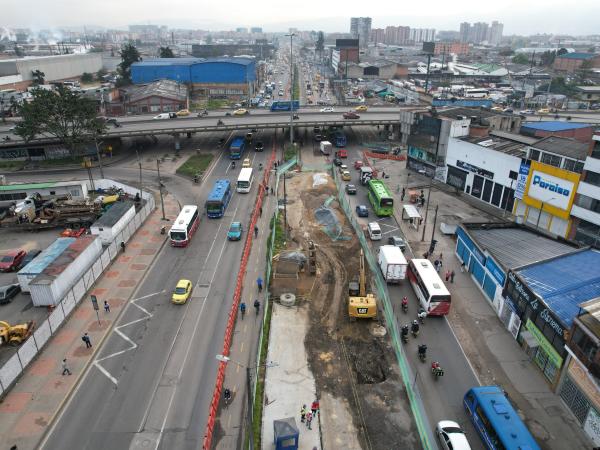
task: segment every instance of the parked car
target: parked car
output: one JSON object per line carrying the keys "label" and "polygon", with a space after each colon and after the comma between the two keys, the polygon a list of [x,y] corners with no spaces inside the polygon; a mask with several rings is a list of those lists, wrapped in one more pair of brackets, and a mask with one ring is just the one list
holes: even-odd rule
{"label": "parked car", "polygon": [[21,291],[21,287],[17,282],[17,284],[13,284],[0,287],[0,304],[6,304],[10,303],[13,298]]}
{"label": "parked car", "polygon": [[36,257],[41,253],[41,250],[37,249],[33,249],[28,252],[21,262],[20,268],[24,267],[28,264]]}
{"label": "parked car", "polygon": [[342,161],[339,157],[335,157],[333,160],[333,164],[336,166],[340,166],[342,165]]}
{"label": "parked car", "polygon": [[346,119],[359,119],[360,117],[358,114],[353,111],[349,111],[345,113],[343,113],[343,118]]}
{"label": "parked car", "polygon": [[334,108],[332,107],[325,107],[320,109],[320,112],[326,112],[324,113],[330,112],[334,112]]}
{"label": "parked car", "polygon": [[187,109],[183,109],[175,113],[179,117],[185,117],[190,115],[190,111]]}
{"label": "parked car", "polygon": [[25,251],[21,249],[15,249],[5,252],[0,258],[0,271],[4,272],[8,272],[17,270],[21,265],[22,261],[26,255]]}
{"label": "parked car", "polygon": [[456,422],[448,420],[439,421],[436,427],[436,433],[443,449],[448,450],[470,450],[471,448],[463,431]]}
{"label": "parked car", "polygon": [[231,241],[237,240],[241,240],[243,229],[241,222],[232,222],[229,228],[227,236],[227,239]]}
{"label": "parked car", "polygon": [[255,151],[260,152],[262,152],[264,149],[264,145],[261,141],[257,141],[255,144]]}
{"label": "parked car", "polygon": [[369,213],[367,207],[364,205],[357,205],[356,208],[356,213],[358,216],[359,217],[368,217],[369,215]]}
{"label": "parked car", "polygon": [[398,236],[390,236],[388,239],[388,244],[391,245],[398,247],[403,251],[405,251],[406,247],[406,243],[404,239]]}
{"label": "parked car", "polygon": [[345,190],[348,195],[356,195],[357,191],[357,189],[355,185],[353,184],[346,184],[345,189]]}
{"label": "parked car", "polygon": [[183,304],[187,301],[191,294],[192,290],[192,283],[190,280],[182,279],[177,283],[175,290],[174,289],[172,296],[172,302],[176,304]]}

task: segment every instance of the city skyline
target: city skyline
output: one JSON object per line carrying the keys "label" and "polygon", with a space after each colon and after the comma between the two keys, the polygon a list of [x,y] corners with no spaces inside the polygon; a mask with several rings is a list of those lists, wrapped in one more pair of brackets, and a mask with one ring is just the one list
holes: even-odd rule
{"label": "city skyline", "polygon": [[[75,8],[69,7],[70,2],[63,0],[49,3],[38,0],[30,0],[26,9],[19,0],[5,0],[1,27],[43,29],[86,26],[113,29],[122,29],[132,24],[156,24],[176,28],[206,29],[210,31],[233,30],[239,27],[262,27],[265,32],[282,32],[291,27],[307,30],[321,30],[325,32],[348,32],[349,17],[372,17],[372,28],[384,28],[388,26],[406,25],[416,28],[434,28],[438,30],[459,30],[461,22],[491,22],[495,20],[504,23],[504,35],[518,34],[531,35],[541,33],[582,35],[599,34],[595,17],[600,16],[600,3],[593,0],[581,0],[576,8],[565,8],[564,3],[556,1],[532,0],[526,4],[512,0],[508,0],[502,5],[483,5],[474,0],[462,0],[460,10],[441,0],[434,0],[425,11],[420,5],[403,6],[402,15],[389,14],[382,16],[370,14],[370,8],[354,0],[347,2],[344,16],[340,16],[337,6],[309,0],[301,5],[288,5],[282,12],[279,4],[272,0],[266,0],[251,4],[233,0],[226,10],[215,4],[189,4],[181,0],[171,0],[167,9],[160,0],[118,2],[110,0],[80,4]],[[394,6],[390,1],[377,6],[388,10]],[[533,14],[543,20],[530,21]]]}

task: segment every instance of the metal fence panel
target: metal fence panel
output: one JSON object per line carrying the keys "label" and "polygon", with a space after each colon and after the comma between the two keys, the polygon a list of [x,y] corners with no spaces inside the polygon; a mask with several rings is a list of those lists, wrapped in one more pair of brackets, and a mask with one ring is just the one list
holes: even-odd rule
{"label": "metal fence panel", "polygon": [[100,259],[102,266],[103,270],[105,270],[109,265],[111,261],[110,252],[109,253],[109,248],[106,248],[101,255]]}
{"label": "metal fence panel", "polygon": [[23,369],[28,366],[30,362],[36,355],[38,350],[34,339],[30,337],[21,345],[18,351],[20,362]]}
{"label": "metal fence panel", "polygon": [[73,289],[72,289],[76,303],[80,303],[79,302],[84,296],[86,292],[86,288],[82,277],[73,287]]}
{"label": "metal fence panel", "polygon": [[0,382],[5,390],[18,376],[19,376],[22,370],[18,355],[16,352],[3,366],[0,370]]}
{"label": "metal fence panel", "polygon": [[92,270],[94,279],[96,280],[102,275],[104,268],[101,257],[96,260],[96,261],[92,266]]}
{"label": "metal fence panel", "polygon": [[51,331],[50,326],[47,320],[45,320],[38,325],[36,330],[33,335],[38,349],[41,349],[50,337],[51,335]]}
{"label": "metal fence panel", "polygon": [[95,281],[94,274],[92,270],[92,266],[83,274],[82,278],[86,293],[91,287],[92,287]]}
{"label": "metal fence panel", "polygon": [[51,328],[52,334],[55,334],[58,329],[63,321],[65,316],[64,315],[62,308],[58,307],[51,311],[53,312],[49,315],[48,320]]}
{"label": "metal fence panel", "polygon": [[74,296],[72,291],[71,289],[63,299],[61,304],[65,315],[66,318],[74,308],[76,304]]}

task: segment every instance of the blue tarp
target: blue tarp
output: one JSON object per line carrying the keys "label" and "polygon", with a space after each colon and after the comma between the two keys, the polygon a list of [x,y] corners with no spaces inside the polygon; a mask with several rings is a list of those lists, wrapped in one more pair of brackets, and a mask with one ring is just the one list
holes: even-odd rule
{"label": "blue tarp", "polygon": [[540,122],[527,122],[522,125],[521,130],[528,129],[543,131],[556,132],[590,127],[592,125],[585,123],[578,123],[559,121],[544,121]]}

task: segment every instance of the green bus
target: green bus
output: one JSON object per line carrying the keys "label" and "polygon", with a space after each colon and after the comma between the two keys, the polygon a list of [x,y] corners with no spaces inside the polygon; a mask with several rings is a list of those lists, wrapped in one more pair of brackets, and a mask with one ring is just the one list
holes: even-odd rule
{"label": "green bus", "polygon": [[374,211],[377,216],[391,216],[393,213],[393,197],[386,185],[382,180],[372,179],[368,183],[368,197]]}

